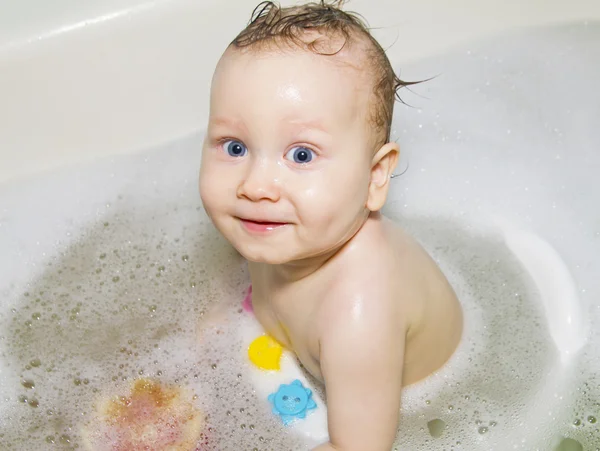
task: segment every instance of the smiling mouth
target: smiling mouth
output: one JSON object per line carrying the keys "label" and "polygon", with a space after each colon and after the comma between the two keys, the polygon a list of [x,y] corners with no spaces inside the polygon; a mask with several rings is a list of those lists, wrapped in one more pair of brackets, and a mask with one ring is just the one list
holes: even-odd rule
{"label": "smiling mouth", "polygon": [[265,232],[269,232],[280,228],[288,225],[288,223],[282,222],[277,222],[257,220],[253,220],[241,218],[237,218],[241,223],[248,231],[257,233]]}

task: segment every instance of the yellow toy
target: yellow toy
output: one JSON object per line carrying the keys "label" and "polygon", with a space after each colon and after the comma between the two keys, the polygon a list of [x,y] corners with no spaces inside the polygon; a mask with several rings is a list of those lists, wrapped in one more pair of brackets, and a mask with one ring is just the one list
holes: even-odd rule
{"label": "yellow toy", "polygon": [[269,370],[280,370],[280,361],[283,350],[282,346],[274,339],[268,335],[261,335],[251,343],[248,349],[248,354],[250,361],[260,369]]}

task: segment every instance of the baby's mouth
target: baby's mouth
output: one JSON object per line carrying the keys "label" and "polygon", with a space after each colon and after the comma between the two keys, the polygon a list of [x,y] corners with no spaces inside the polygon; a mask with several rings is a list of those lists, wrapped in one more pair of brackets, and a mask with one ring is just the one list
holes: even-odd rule
{"label": "baby's mouth", "polygon": [[274,221],[266,219],[251,219],[238,217],[238,219],[244,227],[244,228],[251,232],[269,232],[280,228],[285,226],[290,223]]}

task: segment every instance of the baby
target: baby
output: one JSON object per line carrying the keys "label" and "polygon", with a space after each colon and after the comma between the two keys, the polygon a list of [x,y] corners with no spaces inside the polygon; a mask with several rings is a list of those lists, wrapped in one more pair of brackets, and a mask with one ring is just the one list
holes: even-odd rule
{"label": "baby", "polygon": [[326,385],[330,442],[319,446],[316,450],[388,451],[397,433],[402,386],[417,382],[443,366],[456,349],[462,334],[462,310],[453,290],[432,259],[413,239],[380,213],[399,154],[399,146],[390,140],[392,112],[397,89],[407,84],[397,78],[384,52],[358,17],[323,2],[285,8],[264,1],[254,12],[251,22],[228,47],[217,65],[212,84],[209,123],[202,156],[200,191],[204,206],[218,230],[248,261],[253,290],[253,308],[257,318],[269,334],[294,352],[307,370]]}

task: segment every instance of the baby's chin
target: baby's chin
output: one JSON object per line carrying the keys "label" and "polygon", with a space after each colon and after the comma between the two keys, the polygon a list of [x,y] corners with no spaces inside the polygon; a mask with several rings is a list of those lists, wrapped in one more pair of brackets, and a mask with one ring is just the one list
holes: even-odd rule
{"label": "baby's chin", "polygon": [[232,242],[235,248],[248,262],[260,264],[275,265],[283,265],[292,263],[303,259],[305,254],[298,244],[287,242],[281,242],[277,239],[270,243],[265,238],[265,242],[250,243],[244,242],[240,243]]}
{"label": "baby's chin", "polygon": [[283,250],[272,249],[258,249],[254,247],[244,246],[236,246],[236,250],[249,262],[254,263],[272,265],[282,265],[294,261],[293,256],[289,255],[289,250],[286,249],[284,253]]}
{"label": "baby's chin", "polygon": [[285,230],[281,236],[277,230],[273,236],[266,235],[262,237],[253,239],[238,231],[227,227],[218,228],[223,236],[243,258],[252,263],[272,265],[301,264],[334,252],[346,240],[341,238],[332,242],[321,239],[315,234],[309,238],[305,237],[300,238],[292,232]]}
{"label": "baby's chin", "polygon": [[336,246],[327,247],[323,249],[313,249],[308,246],[290,245],[282,244],[278,246],[234,246],[241,256],[249,262],[253,263],[271,265],[286,265],[302,267],[307,265],[310,266],[313,260],[319,261],[336,251]]}

